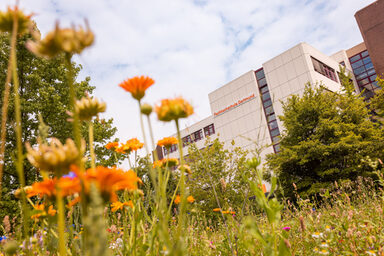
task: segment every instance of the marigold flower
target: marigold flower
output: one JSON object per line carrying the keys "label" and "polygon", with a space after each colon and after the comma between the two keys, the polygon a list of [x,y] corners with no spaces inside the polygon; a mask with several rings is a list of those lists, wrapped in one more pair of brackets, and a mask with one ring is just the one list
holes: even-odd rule
{"label": "marigold flower", "polygon": [[214,208],[213,211],[216,212],[220,212],[221,210],[221,208]]}
{"label": "marigold flower", "polygon": [[54,209],[53,210],[53,205],[50,205],[48,209],[48,213],[47,211],[48,215],[53,216],[58,212]]}
{"label": "marigold flower", "polygon": [[177,206],[181,201],[181,199],[180,195],[177,195],[175,198],[174,202]]}
{"label": "marigold flower", "polygon": [[177,97],[179,98],[171,99],[166,99],[162,100],[160,106],[156,106],[155,110],[158,116],[158,119],[162,121],[168,121],[177,120],[181,118],[185,118],[193,114],[194,112],[193,107],[186,101],[181,97]]}
{"label": "marigold flower", "polygon": [[117,142],[109,142],[106,146],[105,144],[105,148],[109,149],[113,149],[117,147],[118,147],[119,143]]}
{"label": "marigold flower", "polygon": [[164,137],[164,138],[158,141],[157,144],[159,146],[163,146],[167,148],[169,148],[173,145],[178,144],[178,139],[174,137]]}
{"label": "marigold flower", "polygon": [[112,212],[116,212],[118,210],[124,209],[124,206],[127,206],[133,208],[133,204],[131,200],[127,202],[121,202],[117,201],[111,204],[112,209],[111,210]]}
{"label": "marigold flower", "polygon": [[56,56],[61,53],[75,54],[75,53],[79,54],[87,47],[93,44],[94,39],[94,35],[90,28],[86,20],[86,31],[80,26],[78,30],[72,28],[60,29],[59,26],[58,22],[57,22],[54,30],[48,33],[44,39],[40,40],[38,38],[37,42],[28,41],[26,45],[29,50],[36,55],[41,57],[52,58]]}
{"label": "marigold flower", "polygon": [[181,170],[184,170],[186,173],[191,174],[192,174],[192,173],[191,169],[189,165],[184,164],[184,165],[179,166],[180,171]]}
{"label": "marigold flower", "polygon": [[120,87],[129,92],[130,92],[133,98],[139,101],[145,96],[145,92],[149,87],[153,85],[155,81],[151,78],[146,76],[137,76],[126,80],[119,84]]}
{"label": "marigold flower", "polygon": [[137,177],[136,173],[131,170],[125,172],[121,169],[114,167],[110,168],[99,166],[94,169],[87,169],[85,176],[85,182],[95,182],[96,186],[99,190],[102,196],[105,200],[109,200],[113,202],[117,201],[117,196],[115,192],[119,190],[125,189],[129,191],[138,190],[138,183],[142,183],[141,179]]}
{"label": "marigold flower", "polygon": [[193,196],[189,196],[188,195],[187,200],[189,203],[193,203],[195,200]]}
{"label": "marigold flower", "polygon": [[21,10],[20,11],[16,5],[13,9],[9,7],[7,12],[4,12],[0,11],[0,31],[12,33],[13,29],[13,24],[15,15],[17,17],[17,21],[18,27],[17,32],[18,34],[22,34],[27,33],[29,29],[32,25],[31,19],[32,15],[25,15]]}
{"label": "marigold flower", "polygon": [[124,144],[123,144],[115,149],[116,152],[121,153],[128,153],[128,154],[132,152],[132,151],[136,151],[144,146],[144,144],[140,142],[137,138],[134,138],[129,140]]}
{"label": "marigold flower", "polygon": [[55,178],[51,179],[46,179],[40,182],[36,182],[32,184],[31,188],[27,192],[27,196],[32,197],[37,195],[40,197],[48,196],[47,197],[52,199],[57,193],[57,188],[61,189],[62,196],[66,196],[81,192],[81,188],[80,179],[76,178],[63,177],[59,179]]}
{"label": "marigold flower", "polygon": [[81,201],[81,197],[79,196],[76,197],[72,200],[66,205],[68,207],[66,208],[71,208],[75,205]]}
{"label": "marigold flower", "polygon": [[30,163],[35,167],[43,171],[50,171],[55,173],[59,177],[63,175],[68,173],[71,165],[75,164],[79,164],[85,151],[85,143],[83,140],[80,148],[80,152],[77,148],[73,140],[67,139],[64,145],[56,138],[52,138],[49,143],[42,143],[41,140],[38,140],[39,145],[37,149],[33,149],[27,141],[26,145],[27,153],[27,157]]}

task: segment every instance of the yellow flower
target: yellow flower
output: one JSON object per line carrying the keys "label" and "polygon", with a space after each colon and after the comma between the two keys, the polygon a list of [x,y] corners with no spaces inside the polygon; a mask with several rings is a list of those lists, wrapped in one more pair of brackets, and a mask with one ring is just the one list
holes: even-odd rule
{"label": "yellow flower", "polygon": [[178,165],[179,164],[178,159],[174,158],[165,158],[154,162],[153,164],[153,168],[158,168],[156,167],[164,168],[166,167],[171,168]]}
{"label": "yellow flower", "polygon": [[178,139],[174,137],[164,137],[164,138],[158,141],[157,145],[159,146],[163,146],[167,148],[170,148],[172,145],[177,144],[178,144]]}
{"label": "yellow flower", "polygon": [[83,140],[80,148],[80,152],[77,148],[73,140],[67,139],[64,145],[56,138],[52,138],[49,143],[43,143],[38,139],[39,145],[37,149],[32,148],[29,143],[26,143],[27,157],[30,163],[35,167],[43,171],[47,171],[54,172],[58,178],[59,177],[68,173],[71,165],[75,164],[79,164],[85,151],[85,143]]}
{"label": "yellow flower", "polygon": [[189,203],[192,203],[196,200],[192,197],[194,196],[189,196],[188,195],[187,200]]}
{"label": "yellow flower", "polygon": [[119,84],[120,87],[129,92],[130,92],[133,98],[139,101],[145,96],[145,92],[149,87],[153,85],[155,81],[151,78],[146,76],[137,76],[126,80]]}
{"label": "yellow flower", "polygon": [[177,206],[181,201],[181,199],[180,195],[177,195],[174,201],[174,202]]}
{"label": "yellow flower", "polygon": [[87,47],[93,44],[94,38],[94,34],[89,28],[88,24],[86,23],[87,30],[86,31],[80,26],[78,30],[72,28],[60,29],[59,26],[58,22],[57,22],[54,30],[48,33],[45,38],[36,42],[28,41],[26,45],[29,50],[33,53],[38,56],[49,58],[53,58],[61,53],[74,54],[76,53],[79,54]]}
{"label": "yellow flower", "polygon": [[[98,99],[94,98],[86,97],[84,97],[79,100],[76,101],[75,106],[74,112],[78,114],[80,120],[84,121],[88,121],[92,120],[92,118],[102,112],[105,112],[106,108],[106,103],[102,102],[99,102]],[[71,116],[73,116],[73,113],[70,113]]]}
{"label": "yellow flower", "polygon": [[160,106],[156,106],[155,110],[158,116],[158,119],[162,121],[168,121],[177,120],[181,118],[185,118],[193,114],[194,112],[193,107],[186,101],[181,97],[177,97],[179,98],[171,99],[166,99],[162,100]]}
{"label": "yellow flower", "polygon": [[29,29],[32,25],[31,18],[32,15],[25,15],[21,10],[20,11],[16,5],[13,9],[9,7],[7,12],[4,12],[0,11],[0,31],[12,33],[13,29],[13,24],[15,15],[17,17],[17,21],[18,27],[17,32],[18,34],[22,34],[27,33]]}
{"label": "yellow flower", "polygon": [[191,169],[189,165],[184,164],[184,165],[179,166],[180,171],[181,170],[184,170],[186,173],[191,174],[192,174],[192,173]]}

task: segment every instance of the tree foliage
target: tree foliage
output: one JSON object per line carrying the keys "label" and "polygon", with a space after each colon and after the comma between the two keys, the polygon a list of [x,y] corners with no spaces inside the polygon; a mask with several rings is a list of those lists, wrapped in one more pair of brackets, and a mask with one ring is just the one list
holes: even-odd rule
{"label": "tree foliage", "polygon": [[[65,65],[63,63],[63,56],[50,60],[42,59],[36,57],[25,48],[25,42],[30,39],[30,35],[25,35],[18,38],[17,47],[17,56],[18,74],[20,82],[21,111],[22,123],[22,140],[24,145],[28,140],[33,146],[36,142],[36,139],[39,134],[39,116],[41,116],[48,128],[47,133],[48,137],[55,137],[64,142],[66,138],[72,137],[72,125],[68,120],[67,110],[69,110],[69,91]],[[13,197],[12,193],[19,185],[14,164],[14,150],[16,147],[14,124],[14,103],[13,96],[11,93],[9,103],[8,112],[5,159],[3,182],[3,191],[4,199]],[[112,152],[105,149],[104,146],[114,135],[117,129],[113,126],[113,120],[97,119],[94,122],[95,149],[97,156],[98,164],[107,165],[112,165],[116,163],[117,159],[113,157]],[[7,69],[9,54],[9,36],[6,32],[0,35],[0,104],[2,106],[4,86]],[[95,87],[90,85],[90,79],[88,76],[85,80],[76,82],[77,93],[77,97],[80,98],[87,92],[91,95]],[[40,177],[36,169],[31,166],[28,161],[24,161],[24,169],[27,186]],[[1,210],[0,218],[13,211],[13,207],[9,206],[9,202],[1,202]],[[75,72],[75,78],[83,67],[72,62]],[[88,138],[86,123],[82,128],[84,138]]]}
{"label": "tree foliage", "polygon": [[217,139],[213,141],[207,139],[205,148],[200,150],[193,144],[190,145],[188,159],[187,163],[191,166],[192,173],[188,178],[188,187],[191,195],[193,195],[198,203],[196,207],[207,216],[212,217],[220,215],[212,210],[219,207],[216,200],[213,190],[215,188],[220,205],[223,210],[231,209],[237,213],[243,209],[244,203],[250,195],[249,193],[249,184],[247,181],[248,178],[253,176],[250,169],[246,165],[247,156],[248,152],[238,147],[231,151],[224,149],[224,144]]}
{"label": "tree foliage", "polygon": [[344,180],[354,180],[359,176],[367,176],[372,174],[372,168],[361,161],[365,157],[377,158],[383,156],[384,140],[382,128],[370,118],[370,111],[362,97],[354,93],[354,87],[349,78],[343,72],[340,76],[343,85],[341,93],[331,92],[320,86],[313,86],[307,84],[302,96],[294,95],[283,103],[283,115],[278,117],[283,121],[285,129],[281,137],[281,153],[268,155],[267,160],[269,166],[278,176],[286,196],[293,197],[293,183],[296,184],[298,193],[305,197],[318,193],[322,188],[326,188],[335,181]]}

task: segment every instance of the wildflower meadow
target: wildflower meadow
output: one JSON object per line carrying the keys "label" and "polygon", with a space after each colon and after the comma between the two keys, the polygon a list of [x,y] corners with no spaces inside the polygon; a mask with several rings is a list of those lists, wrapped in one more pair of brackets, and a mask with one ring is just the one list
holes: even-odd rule
{"label": "wildflower meadow", "polygon": [[[209,140],[204,150],[198,150],[191,145],[186,159],[180,132],[180,120],[191,116],[194,112],[193,106],[183,97],[163,99],[157,105],[142,102],[156,84],[154,79],[145,75],[129,78],[117,84],[130,100],[136,102],[142,130],[124,142],[117,139],[107,141],[101,148],[96,147],[100,125],[99,114],[107,111],[107,104],[86,93],[80,92],[81,84],[76,82],[76,71],[72,58],[93,44],[94,35],[88,23],[83,27],[61,28],[59,23],[53,24],[54,29],[43,38],[39,36],[31,15],[26,14],[16,6],[0,12],[0,30],[9,41],[7,69],[2,71],[5,75],[2,97],[0,164],[0,189],[10,184],[17,184],[17,188],[0,195],[0,200],[7,200],[17,206],[14,211],[7,211],[0,225],[0,255],[192,255],[384,255],[384,182],[381,160],[368,158],[363,161],[374,169],[373,175],[341,182],[335,181],[310,197],[301,196],[295,184],[289,184],[293,197],[286,197],[277,176],[267,173],[261,163],[258,150],[251,152],[237,148],[232,151],[224,150],[222,142]],[[66,116],[60,119],[60,126],[68,125],[70,130],[65,139],[56,137],[41,117],[30,140],[25,140],[21,112],[24,99],[19,86],[23,74],[18,71],[17,53],[20,46],[35,58],[47,61],[60,60],[65,71],[63,76],[68,90]],[[167,137],[155,142],[150,116],[155,114],[159,122],[173,122],[175,137]],[[153,153],[156,145],[169,149],[174,145],[178,146],[179,157],[159,159]],[[5,160],[13,162],[17,177],[3,182]],[[6,156],[7,129],[11,124],[16,147],[11,150],[12,156]],[[36,176],[26,179],[25,166],[36,171]],[[263,188],[266,178],[272,187],[266,194]],[[26,35],[30,36],[25,44],[20,45],[19,40]],[[129,169],[119,167],[122,161],[128,162]],[[141,133],[143,141],[136,139]],[[139,151],[146,155],[140,157]]]}

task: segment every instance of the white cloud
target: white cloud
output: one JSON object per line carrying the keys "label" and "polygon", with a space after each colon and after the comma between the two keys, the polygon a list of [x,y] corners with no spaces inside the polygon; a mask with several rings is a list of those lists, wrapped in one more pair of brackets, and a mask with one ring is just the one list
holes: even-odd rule
{"label": "white cloud", "polygon": [[[153,0],[134,1],[114,0],[22,0],[20,5],[27,13],[34,12],[37,23],[43,34],[53,28],[55,20],[59,19],[61,24],[68,26],[72,24],[84,24],[83,19],[87,18],[96,36],[95,45],[75,59],[85,67],[80,76],[91,76],[91,83],[97,87],[95,95],[108,103],[107,117],[113,117],[118,130],[117,136],[124,140],[134,137],[142,138],[138,116],[137,103],[117,85],[126,78],[142,74],[152,76],[157,83],[147,91],[146,102],[157,103],[163,98],[182,95],[194,104],[196,114],[187,121],[190,124],[210,115],[208,93],[249,70],[261,67],[262,63],[298,43],[305,41],[327,54],[349,48],[362,41],[360,33],[354,17],[355,12],[374,0],[347,0],[330,1],[314,0],[310,1],[276,0],[264,1],[244,0],[200,1],[176,0],[159,1]],[[173,124],[161,124],[153,118],[156,139],[174,133],[175,129]],[[14,3],[13,0],[6,0],[2,7]]]}

